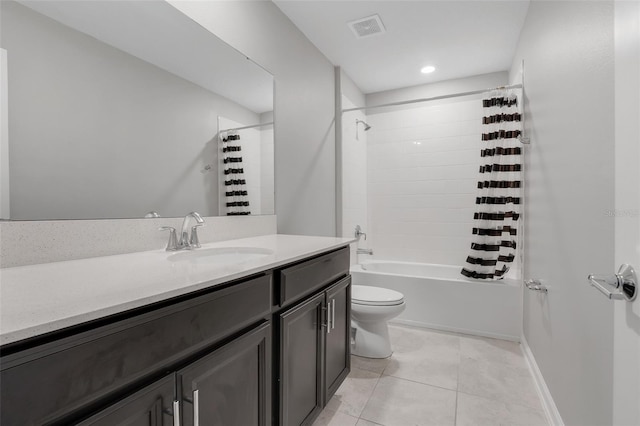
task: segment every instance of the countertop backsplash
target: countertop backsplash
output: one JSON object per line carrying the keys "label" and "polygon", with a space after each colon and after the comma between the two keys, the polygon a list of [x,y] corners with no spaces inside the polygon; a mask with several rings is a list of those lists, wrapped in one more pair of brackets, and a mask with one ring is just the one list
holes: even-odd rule
{"label": "countertop backsplash", "polygon": [[[148,218],[143,219],[93,220],[21,221],[0,221],[0,268],[4,268],[137,252],[158,249],[166,246],[169,233],[158,231],[159,226],[172,226],[179,230],[182,225],[183,218]],[[198,235],[201,243],[207,243],[277,233],[277,221],[275,215],[228,217],[205,217],[205,226],[198,228]]]}

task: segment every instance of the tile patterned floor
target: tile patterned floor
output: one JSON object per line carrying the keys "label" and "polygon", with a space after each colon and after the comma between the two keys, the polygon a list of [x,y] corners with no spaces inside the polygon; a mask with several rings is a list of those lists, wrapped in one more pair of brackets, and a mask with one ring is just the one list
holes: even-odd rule
{"label": "tile patterned floor", "polygon": [[352,357],[352,371],[313,425],[315,426],[499,426],[548,426],[525,359],[517,343],[499,340],[392,325],[390,331],[394,354],[389,358],[380,360]]}

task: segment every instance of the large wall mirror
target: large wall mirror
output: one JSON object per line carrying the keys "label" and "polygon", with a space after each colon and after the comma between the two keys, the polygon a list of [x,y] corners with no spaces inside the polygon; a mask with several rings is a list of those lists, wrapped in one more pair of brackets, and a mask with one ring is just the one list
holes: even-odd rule
{"label": "large wall mirror", "polygon": [[2,147],[0,159],[0,218],[15,220],[138,218],[147,216],[178,217],[195,210],[206,216],[237,214],[274,214],[273,149],[273,76],[164,1],[4,1],[0,2],[0,21],[2,124]]}

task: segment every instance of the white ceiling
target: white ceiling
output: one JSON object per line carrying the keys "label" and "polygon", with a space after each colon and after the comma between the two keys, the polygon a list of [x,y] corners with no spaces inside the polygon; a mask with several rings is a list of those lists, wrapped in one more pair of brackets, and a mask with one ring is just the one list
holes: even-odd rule
{"label": "white ceiling", "polygon": [[[294,0],[272,0],[333,64],[340,66],[354,81],[364,93],[369,93],[493,72],[509,70],[530,0],[513,0],[491,1],[484,0],[466,1],[445,0],[383,1],[374,0],[346,1]],[[347,22],[369,16],[378,13],[386,29],[386,33],[365,38],[357,39],[347,26]],[[437,68],[434,73],[425,75],[419,72],[424,65],[433,65]]]}
{"label": "white ceiling", "polygon": [[20,0],[23,4],[38,12],[121,50],[218,94],[230,99],[256,113],[261,113],[273,110],[273,76],[185,15],[167,2],[158,0],[140,1],[97,0],[91,1],[42,1]]}

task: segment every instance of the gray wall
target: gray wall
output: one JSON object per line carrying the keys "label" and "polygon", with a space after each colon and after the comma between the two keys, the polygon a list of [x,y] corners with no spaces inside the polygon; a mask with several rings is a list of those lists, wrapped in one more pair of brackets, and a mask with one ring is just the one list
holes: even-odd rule
{"label": "gray wall", "polygon": [[271,1],[211,2],[171,1],[175,6],[275,75],[275,154],[276,212],[278,219],[278,233],[335,236],[335,193],[334,67]]}
{"label": "gray wall", "polygon": [[[438,82],[385,91],[372,93],[366,95],[366,106],[382,105],[388,103],[427,98],[457,93],[487,89],[504,85],[507,81],[508,75],[507,71],[503,71],[462,78],[442,81]],[[406,108],[414,108],[416,105],[410,105]],[[464,101],[469,98],[463,98]]]}
{"label": "gray wall", "polygon": [[520,63],[524,58],[525,108],[526,131],[532,139],[526,153],[525,278],[539,278],[550,290],[546,296],[526,291],[524,303],[524,334],[565,424],[570,425],[612,425],[613,304],[586,283],[588,273],[612,273],[614,262],[614,220],[605,213],[614,208],[614,114],[613,2],[532,1],[512,66],[512,81],[519,79]]}
{"label": "gray wall", "polygon": [[[638,270],[640,263],[640,170],[638,166],[640,162],[640,2],[615,2],[615,108],[616,122],[615,149],[616,211],[620,213],[615,219],[616,240],[615,253],[615,267],[624,263],[632,264]],[[615,303],[614,326],[614,425],[640,425],[640,297],[632,303]]]}
{"label": "gray wall", "polygon": [[163,216],[180,216],[195,209],[208,216],[217,214],[218,196],[217,173],[200,173],[205,164],[217,164],[217,142],[211,142],[217,132],[216,115],[250,123],[258,122],[258,115],[220,96],[12,2],[2,2],[2,45],[8,52],[9,88],[9,132],[11,167],[11,219],[39,219],[110,218],[142,217],[148,210],[156,210]]}
{"label": "gray wall", "polygon": [[[362,107],[366,106],[366,96],[356,84],[345,72],[341,70],[340,72],[341,84],[341,90],[342,96],[346,97],[355,107]],[[343,109],[348,107],[343,107]]]}
{"label": "gray wall", "polygon": [[0,48],[0,218],[5,217],[9,217],[10,213],[9,184],[9,166],[8,143],[8,127],[7,82],[6,55],[6,50]]}

